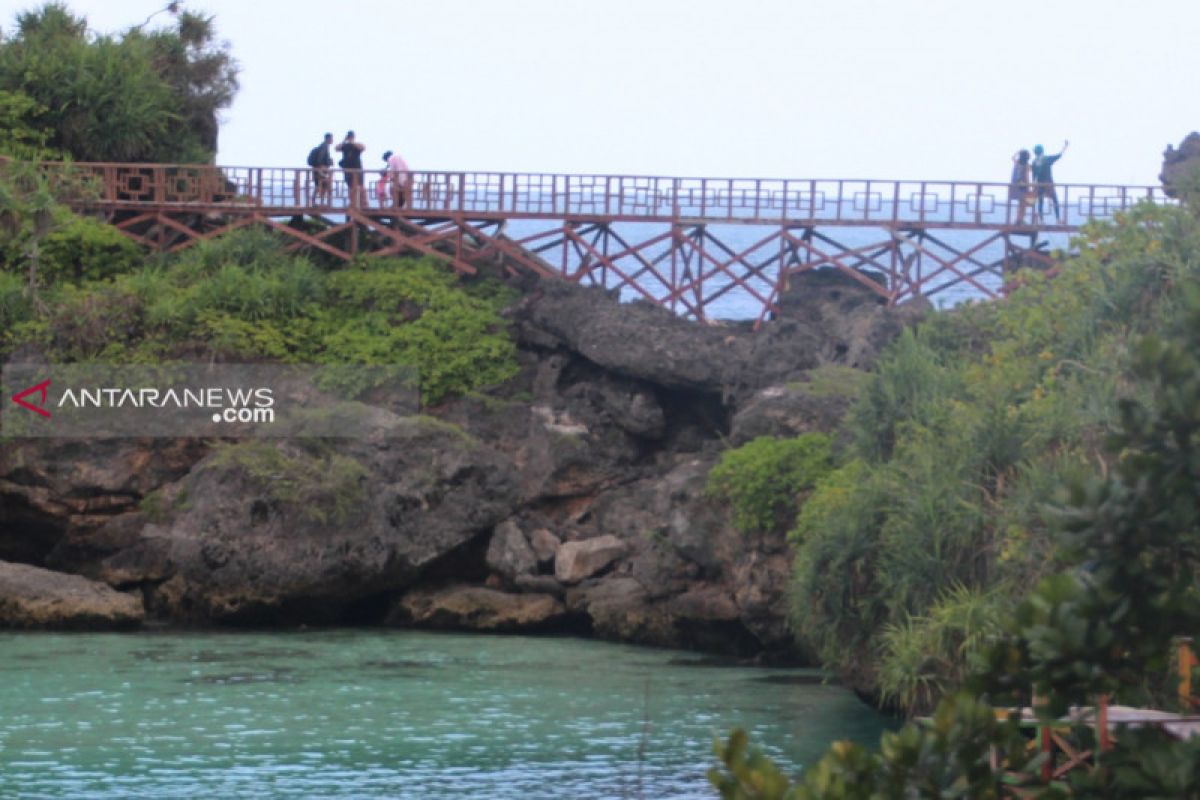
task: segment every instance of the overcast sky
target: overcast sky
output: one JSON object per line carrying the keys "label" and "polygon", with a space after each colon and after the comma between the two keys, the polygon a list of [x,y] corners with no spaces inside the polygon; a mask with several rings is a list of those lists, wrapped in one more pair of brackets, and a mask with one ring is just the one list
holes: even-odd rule
{"label": "overcast sky", "polygon": [[[396,149],[416,169],[617,173],[725,177],[943,179],[1007,181],[1013,151],[1041,142],[1054,152],[1069,138],[1072,146],[1055,170],[1059,182],[1155,184],[1163,149],[1200,125],[1195,85],[1200,69],[1200,2],[1189,0],[689,0],[371,0],[337,4],[299,0],[186,0],[184,7],[212,14],[241,65],[242,89],[222,125],[219,162],[226,165],[299,165],[326,129],[339,138],[351,127],[367,146],[365,165],[377,165],[384,149]],[[166,0],[68,0],[99,31],[112,32],[140,23]],[[0,0],[4,25],[35,3]]]}

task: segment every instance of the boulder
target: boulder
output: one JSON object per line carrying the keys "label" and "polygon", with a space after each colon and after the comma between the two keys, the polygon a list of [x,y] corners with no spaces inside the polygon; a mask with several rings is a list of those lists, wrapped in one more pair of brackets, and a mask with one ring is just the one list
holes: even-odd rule
{"label": "boulder", "polygon": [[626,552],[626,544],[613,535],[604,535],[591,539],[563,543],[559,548],[556,556],[554,573],[557,580],[565,584],[573,584],[597,574],[609,566]]}
{"label": "boulder", "polygon": [[741,362],[748,348],[747,338],[716,327],[696,325],[664,308],[648,303],[621,303],[601,287],[585,287],[559,280],[542,280],[528,303],[523,303],[517,319],[517,332],[523,341],[542,347],[550,341],[577,353],[597,365],[615,374],[667,387],[720,392],[731,369]]}
{"label": "boulder", "polygon": [[561,540],[547,529],[539,528],[534,530],[530,537],[530,545],[538,563],[539,568],[552,569],[558,550],[561,545]]}
{"label": "boulder", "polygon": [[520,576],[532,574],[537,570],[538,561],[524,533],[514,521],[507,520],[496,527],[489,544],[486,556],[487,567],[510,583]]}
{"label": "boulder", "polygon": [[476,586],[455,585],[438,589],[418,589],[406,593],[388,615],[387,624],[395,625],[448,629],[460,629],[503,632],[541,630],[553,627],[564,620],[566,613],[564,605],[557,598],[544,594],[514,594]]}
{"label": "boulder", "polygon": [[141,597],[116,591],[104,584],[75,575],[55,572],[28,565],[0,562],[0,627],[71,629],[114,629],[134,627],[142,622],[145,613]]}

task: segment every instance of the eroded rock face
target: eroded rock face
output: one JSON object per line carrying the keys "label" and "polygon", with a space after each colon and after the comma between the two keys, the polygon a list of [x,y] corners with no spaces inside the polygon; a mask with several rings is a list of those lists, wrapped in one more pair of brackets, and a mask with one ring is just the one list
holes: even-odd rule
{"label": "eroded rock face", "polygon": [[630,550],[605,575],[587,580],[567,593],[568,608],[590,614],[596,634],[610,638],[673,646],[694,647],[746,655],[762,652],[787,657],[797,653],[786,623],[787,591],[791,568],[790,552],[782,531],[748,536],[731,527],[727,509],[704,494],[708,476],[716,455],[679,458],[666,473],[630,484],[596,499],[590,511],[588,526],[608,532],[627,544]]}
{"label": "eroded rock face", "polygon": [[200,440],[130,439],[67,440],[43,439],[0,445],[0,559],[71,569],[95,556],[87,540],[116,516],[136,510],[140,502],[156,488],[184,476],[207,450],[207,445]]}
{"label": "eroded rock face", "polygon": [[408,593],[394,606],[387,620],[388,624],[441,629],[479,630],[496,632],[545,630],[554,628],[563,622],[566,616],[566,610],[562,602],[552,596],[544,594],[514,594],[477,586],[456,585],[434,590],[415,590]]}
{"label": "eroded rock face", "polygon": [[923,308],[887,309],[871,291],[838,272],[798,275],[781,301],[780,313],[755,333],[745,324],[701,326],[645,304],[620,305],[607,293],[560,282],[541,282],[511,316],[520,346],[520,376],[494,393],[461,398],[430,411],[439,418],[398,418],[376,408],[383,431],[375,438],[312,446],[299,442],[240,444],[246,459],[190,441],[35,442],[0,451],[0,556],[86,575],[116,587],[142,591],[151,615],[171,620],[232,624],[372,622],[486,630],[588,629],[606,638],[742,654],[789,654],[795,648],[784,622],[792,558],[782,532],[747,537],[731,527],[727,509],[704,495],[708,472],[724,448],[761,435],[788,436],[835,427],[849,402],[847,393],[820,391],[813,376],[829,365],[869,369],[886,343],[923,314]]}
{"label": "eroded rock face", "polygon": [[119,629],[139,626],[143,619],[144,611],[141,596],[116,591],[106,585],[79,576],[54,572],[29,565],[0,562],[0,627],[62,629]]}
{"label": "eroded rock face", "polygon": [[[514,511],[517,480],[510,463],[450,428],[411,419],[396,419],[396,426],[374,440],[339,444],[336,453],[313,454],[292,443],[253,442],[202,461],[184,481],[187,502],[169,512],[167,520],[145,524],[137,542],[102,560],[97,573],[112,584],[149,584],[154,611],[175,618],[252,624],[285,621],[337,621],[345,608],[375,593],[401,590],[436,561],[483,535]],[[255,474],[262,462],[280,474]],[[345,474],[325,485],[324,472]]]}

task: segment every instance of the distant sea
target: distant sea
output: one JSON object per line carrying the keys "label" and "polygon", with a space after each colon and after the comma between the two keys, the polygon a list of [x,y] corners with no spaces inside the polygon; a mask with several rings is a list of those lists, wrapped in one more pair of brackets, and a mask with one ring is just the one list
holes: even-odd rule
{"label": "distant sea", "polygon": [[[736,287],[712,303],[707,310],[710,319],[740,320],[757,319],[762,303],[746,290]],[[708,231],[736,253],[740,253],[768,235],[772,226],[742,224],[708,225]],[[888,241],[890,234],[883,228],[848,226],[817,227],[820,232],[850,249]],[[986,299],[986,295],[969,283],[961,283],[936,294],[931,300],[938,308],[949,308],[965,301]],[[666,229],[664,225],[648,223],[616,223],[613,228],[631,244],[646,240]],[[947,244],[961,251],[968,250],[986,237],[984,233],[951,229],[930,231]],[[509,223],[505,233],[512,238],[520,239],[562,224],[522,220]],[[1037,238],[1038,245],[1048,251],[1068,248],[1070,238],[1067,234],[1042,232]],[[974,253],[972,257],[985,264],[996,263],[1004,257],[1004,244],[996,241]],[[998,290],[1002,282],[998,275],[984,274],[975,279],[993,291]],[[664,243],[643,250],[644,257],[652,261],[668,249]],[[769,296],[771,285],[767,280],[751,279],[750,284],[763,296]],[[626,286],[621,293],[622,301],[639,300],[643,295]],[[561,251],[561,246],[548,252],[545,258],[557,266]],[[770,252],[769,246],[749,259],[754,263],[766,260]],[[836,254],[838,249],[817,241],[817,246],[826,252]],[[778,275],[774,266],[763,271],[772,282]],[[933,245],[928,246],[947,261],[950,255]],[[927,257],[925,270],[930,271],[938,265]],[[664,295],[666,290],[648,285],[653,294]],[[609,286],[618,286],[619,278],[609,275]],[[725,284],[716,276],[713,285],[717,289]],[[949,273],[940,280],[952,281],[956,277]],[[964,272],[976,269],[970,265],[963,265]],[[713,268],[706,262],[706,271]],[[721,256],[709,248],[715,257]],[[930,288],[940,284],[936,280]]]}

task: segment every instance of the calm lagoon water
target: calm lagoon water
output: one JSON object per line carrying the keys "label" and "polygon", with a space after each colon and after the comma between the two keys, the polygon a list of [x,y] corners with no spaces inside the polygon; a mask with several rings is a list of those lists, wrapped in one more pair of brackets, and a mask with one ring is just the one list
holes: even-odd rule
{"label": "calm lagoon water", "polygon": [[693,654],[572,639],[430,634],[398,631],[347,630],[287,633],[0,634],[0,797],[79,798],[309,797],[314,798],[626,798],[712,797],[705,779],[714,734],[742,724],[770,754],[797,772],[839,738],[874,743],[889,722],[837,686],[823,685],[816,671],[740,667]]}

